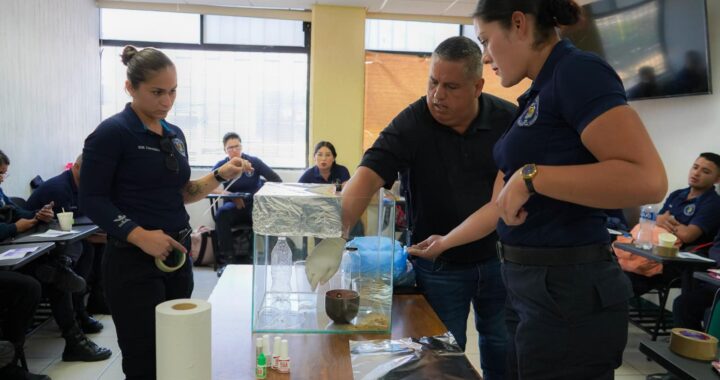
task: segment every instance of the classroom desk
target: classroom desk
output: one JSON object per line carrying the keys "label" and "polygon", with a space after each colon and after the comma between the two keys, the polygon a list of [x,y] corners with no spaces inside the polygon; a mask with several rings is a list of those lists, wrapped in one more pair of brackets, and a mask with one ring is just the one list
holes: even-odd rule
{"label": "classroom desk", "polygon": [[669,342],[665,340],[661,341],[653,341],[645,339],[640,342],[639,350],[668,371],[681,379],[692,380],[718,380],[718,375],[713,372],[710,362],[697,361],[680,356],[672,352],[669,348]]}
{"label": "classroom desk", "polygon": [[693,272],[698,270],[703,271],[718,264],[713,261],[706,261],[694,259],[677,257],[669,257],[659,256],[655,254],[650,250],[646,250],[638,247],[632,244],[622,243],[616,243],[615,246],[619,248],[646,258],[664,264],[662,265],[674,266],[681,269],[682,273],[682,286],[685,287],[692,288],[692,284]]}
{"label": "classroom desk", "polygon": [[694,272],[693,274],[693,278],[708,283],[717,287],[720,287],[720,279],[711,276],[706,272]]}
{"label": "classroom desk", "polygon": [[[291,374],[281,374],[269,369],[267,379],[353,379],[348,340],[363,340],[431,336],[444,334],[447,330],[422,295],[394,295],[393,300],[392,320],[393,324],[391,336],[387,334],[282,334],[284,339],[288,339],[291,364]],[[255,370],[254,340],[263,334],[251,334],[252,277],[252,265],[228,265],[208,300],[212,305],[212,359],[214,380],[247,379],[252,378]]]}
{"label": "classroom desk", "polygon": [[[631,308],[629,318],[631,322],[652,336],[653,341],[662,335],[668,335],[673,323],[670,317],[668,321],[668,315],[666,311],[666,304],[669,296],[670,284],[664,284],[662,288],[658,290],[658,294],[659,302],[656,309],[654,308],[647,309],[640,305],[636,308]],[[661,263],[667,268],[674,267],[680,270],[681,276],[681,287],[684,289],[693,289],[693,272],[697,270],[704,270],[715,265],[715,261],[707,261],[678,257],[669,257],[659,256],[655,254],[650,250],[641,249],[632,244],[620,243],[615,243],[614,246],[653,261]],[[643,302],[641,298],[638,302]]]}
{"label": "classroom desk", "polygon": [[28,253],[23,257],[5,260],[0,260],[0,270],[16,270],[44,255],[56,246],[51,242],[43,242],[45,243],[22,244],[13,244],[0,246],[0,255],[11,249],[21,248],[38,247],[35,251]]}
{"label": "classroom desk", "polygon": [[59,225],[51,223],[40,228],[36,228],[28,232],[24,233],[13,239],[8,239],[0,243],[0,245],[33,243],[52,242],[62,244],[69,244],[83,239],[100,230],[96,225],[77,225],[73,226],[73,230],[79,231],[76,233],[55,237],[43,237],[31,236],[34,234],[43,232],[51,228],[55,229],[59,229]]}

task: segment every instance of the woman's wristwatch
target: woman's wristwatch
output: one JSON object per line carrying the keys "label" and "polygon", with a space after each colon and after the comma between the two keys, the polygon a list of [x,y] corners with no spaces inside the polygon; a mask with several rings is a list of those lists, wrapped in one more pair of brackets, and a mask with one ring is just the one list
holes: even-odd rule
{"label": "woman's wristwatch", "polygon": [[531,195],[536,193],[536,191],[533,184],[533,180],[535,176],[536,176],[538,172],[537,168],[535,164],[528,164],[522,167],[521,172],[523,179],[528,190]]}
{"label": "woman's wristwatch", "polygon": [[219,169],[215,169],[213,172],[214,178],[220,183],[222,183],[226,181],[219,173]]}

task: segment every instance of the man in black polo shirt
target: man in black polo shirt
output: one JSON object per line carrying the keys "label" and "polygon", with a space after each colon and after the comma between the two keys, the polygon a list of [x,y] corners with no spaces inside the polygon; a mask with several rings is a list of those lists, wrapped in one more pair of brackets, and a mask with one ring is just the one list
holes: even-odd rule
{"label": "man in black polo shirt", "polygon": [[[483,87],[481,53],[477,44],[465,37],[452,37],[441,43],[433,52],[427,95],[406,108],[382,132],[372,147],[366,152],[358,169],[343,191],[343,225],[345,236],[367,205],[372,195],[382,186],[390,188],[400,172],[403,182],[408,184],[406,194],[411,216],[410,225],[411,241],[414,245],[435,234],[446,234],[490,200],[498,170],[492,158],[492,147],[512,120],[516,109],[513,105],[490,95],[481,93]],[[495,249],[497,236],[493,233],[483,239],[448,250],[433,261],[417,258],[413,261],[418,283],[433,308],[464,350],[466,343],[466,328],[470,304],[474,307],[484,377],[491,380],[503,378],[505,370],[506,330],[504,318],[505,290]],[[327,238],[309,257],[306,268],[312,285],[326,281],[332,273],[335,255],[324,249],[333,243]]]}

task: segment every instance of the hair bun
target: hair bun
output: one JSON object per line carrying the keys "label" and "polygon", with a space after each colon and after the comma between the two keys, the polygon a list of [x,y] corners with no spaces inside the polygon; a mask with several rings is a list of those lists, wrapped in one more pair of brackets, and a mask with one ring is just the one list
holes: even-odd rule
{"label": "hair bun", "polygon": [[581,9],[575,1],[571,0],[544,0],[538,16],[540,24],[552,26],[567,25],[574,25],[579,21],[581,13]]}
{"label": "hair bun", "polygon": [[124,48],[121,55],[121,60],[123,64],[127,66],[129,62],[138,52],[138,51],[134,46],[128,45],[124,47]]}

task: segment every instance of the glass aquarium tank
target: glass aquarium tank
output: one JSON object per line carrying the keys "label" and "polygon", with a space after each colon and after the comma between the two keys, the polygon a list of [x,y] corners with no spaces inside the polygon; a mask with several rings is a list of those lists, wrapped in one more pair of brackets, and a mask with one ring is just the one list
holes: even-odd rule
{"label": "glass aquarium tank", "polygon": [[335,191],[335,185],[280,183],[267,183],[254,195],[253,221],[254,239],[252,329],[254,333],[391,333],[391,320],[394,258],[402,248],[395,240],[395,199],[389,191],[381,189],[374,195],[359,221],[350,231],[350,238],[345,245],[338,239],[337,251],[342,253],[339,269],[329,281],[313,290],[305,272],[305,264],[314,247],[324,239],[341,238],[341,195]]}

